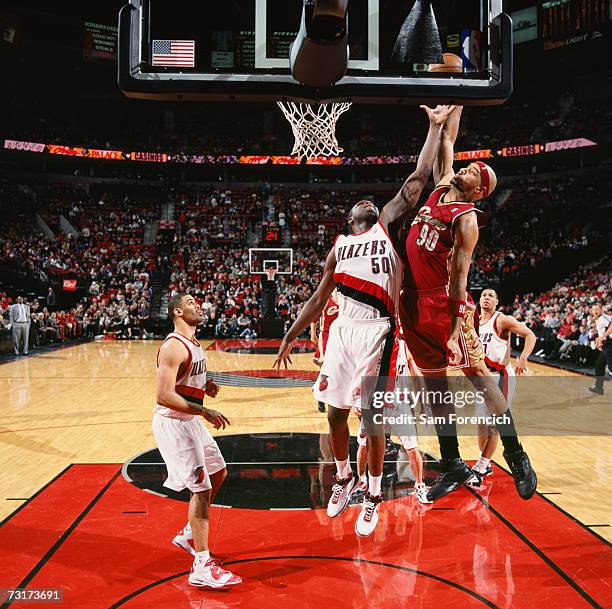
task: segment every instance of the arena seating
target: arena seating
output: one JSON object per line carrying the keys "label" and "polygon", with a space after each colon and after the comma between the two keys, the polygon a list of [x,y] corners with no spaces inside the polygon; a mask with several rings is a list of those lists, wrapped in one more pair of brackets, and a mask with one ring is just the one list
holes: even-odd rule
{"label": "arena seating", "polygon": [[612,259],[608,256],[582,267],[575,273],[550,289],[539,294],[530,293],[516,297],[510,312],[520,321],[525,323],[537,336],[538,342],[534,352],[546,360],[571,362],[576,367],[592,366],[597,358],[598,354],[594,341],[598,338],[591,306],[596,303],[603,303],[603,313],[610,315],[612,298],[612,281],[609,271],[612,263]]}
{"label": "arena seating", "polygon": [[[323,261],[335,235],[344,228],[349,208],[362,197],[373,197],[379,204],[389,199],[389,191],[371,192],[341,189],[289,188],[269,185],[224,187],[194,186],[160,188],[138,187],[121,183],[98,185],[73,181],[36,187],[35,192],[27,192],[17,184],[2,184],[0,214],[17,201],[24,211],[0,227],[0,264],[12,266],[31,276],[57,286],[62,278],[75,278],[84,290],[84,297],[70,306],[50,310],[41,298],[36,311],[42,325],[41,342],[61,341],[67,338],[103,334],[124,337],[143,337],[151,314],[151,274],[162,262],[159,245],[143,243],[146,223],[159,221],[162,204],[171,208],[176,225],[168,246],[170,268],[166,284],[168,293],[190,291],[202,301],[206,317],[203,335],[224,337],[253,336],[259,332],[262,286],[259,276],[249,275],[248,248],[258,244],[260,223],[271,220],[279,224],[285,245],[294,248],[294,274],[278,278],[277,312],[287,327],[296,317],[302,304],[312,293],[320,280]],[[554,180],[530,178],[512,183],[499,206],[491,206],[489,230],[483,231],[471,274],[471,285],[506,285],[511,279],[519,279],[563,250],[589,252],[598,235],[593,219],[603,210],[601,197],[606,182],[586,173],[575,176],[554,176]],[[46,237],[31,223],[34,210],[46,221],[56,237]],[[67,236],[60,228],[60,214],[65,217],[80,234]],[[8,294],[0,302],[7,318]]]}

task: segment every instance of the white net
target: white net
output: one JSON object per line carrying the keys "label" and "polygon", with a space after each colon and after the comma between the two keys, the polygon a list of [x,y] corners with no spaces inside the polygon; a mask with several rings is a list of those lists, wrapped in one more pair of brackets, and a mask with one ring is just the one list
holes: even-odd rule
{"label": "white net", "polygon": [[339,146],[335,133],[337,122],[340,116],[350,108],[351,102],[335,102],[326,104],[314,105],[306,103],[284,102],[277,102],[291,126],[295,140],[292,154],[297,155],[300,159],[305,158],[337,156],[344,149]]}

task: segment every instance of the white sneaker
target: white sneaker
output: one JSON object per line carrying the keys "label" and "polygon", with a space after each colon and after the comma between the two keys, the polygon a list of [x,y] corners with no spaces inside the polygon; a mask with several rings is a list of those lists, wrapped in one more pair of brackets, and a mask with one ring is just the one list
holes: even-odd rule
{"label": "white sneaker", "polygon": [[172,544],[184,550],[190,554],[195,556],[195,549],[193,545],[193,536],[191,532],[185,527],[172,539]]}
{"label": "white sneaker", "polygon": [[188,581],[189,584],[195,587],[210,588],[214,589],[227,588],[242,583],[242,579],[238,576],[222,568],[214,558],[209,558],[206,563],[192,566]]}
{"label": "white sneaker", "polygon": [[433,502],[427,498],[427,494],[428,490],[424,483],[419,484],[415,483],[414,490],[415,488],[415,496],[418,502],[424,504],[429,504]]}
{"label": "white sneaker", "polygon": [[350,498],[356,487],[357,481],[352,472],[345,479],[339,479],[337,475],[335,476],[336,482],[332,489],[332,494],[328,503],[327,510],[328,517],[333,518],[339,516],[346,508],[349,502]]}
{"label": "white sneaker", "polygon": [[368,491],[364,497],[361,510],[355,524],[355,531],[358,536],[366,537],[372,534],[376,527],[379,519],[378,510],[379,506],[382,501],[382,493],[376,497],[372,496]]}

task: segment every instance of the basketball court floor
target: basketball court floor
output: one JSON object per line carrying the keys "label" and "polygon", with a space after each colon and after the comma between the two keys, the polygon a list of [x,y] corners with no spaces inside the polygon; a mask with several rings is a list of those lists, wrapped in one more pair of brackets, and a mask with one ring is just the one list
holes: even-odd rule
{"label": "basketball court floor", "polygon": [[[150,431],[158,342],[108,342],[83,344],[0,365],[1,518],[2,588],[61,588],[64,596],[60,606],[73,608],[148,607],[222,608],[229,607],[337,607],[476,607],[573,609],[612,606],[611,445],[609,437],[524,437],[523,442],[540,476],[539,494],[527,503],[518,499],[500,452],[492,479],[480,493],[463,488],[431,506],[420,506],[413,497],[411,472],[400,450],[388,453],[384,476],[385,497],[379,526],[372,538],[358,539],[354,532],[355,506],[331,521],[324,511],[334,470],[325,414],[318,413],[309,388],[317,374],[309,343],[302,343],[290,372],[271,371],[277,341],[210,341],[206,343],[208,366],[222,386],[214,405],[231,419],[232,427],[216,435],[229,467],[229,476],[216,499],[211,518],[212,551],[245,580],[242,586],[227,592],[204,592],[187,586],[191,557],[169,543],[186,519],[185,495],[169,493],[162,485],[165,471]],[[428,483],[436,476],[437,439],[421,438]],[[465,459],[478,458],[476,438],[461,438]],[[532,364],[532,373],[557,376],[563,372]],[[27,606],[22,601],[5,601],[2,607]],[[587,390],[590,378],[577,377]]]}

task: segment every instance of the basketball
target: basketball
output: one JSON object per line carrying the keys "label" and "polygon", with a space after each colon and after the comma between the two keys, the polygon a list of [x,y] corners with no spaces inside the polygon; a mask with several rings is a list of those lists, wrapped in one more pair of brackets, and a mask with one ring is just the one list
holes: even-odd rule
{"label": "basketball", "polygon": [[444,63],[440,64],[430,64],[428,70],[429,72],[454,73],[462,73],[462,61],[460,57],[452,53],[443,53]]}

